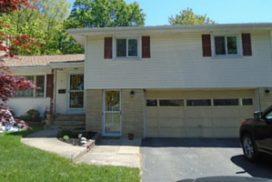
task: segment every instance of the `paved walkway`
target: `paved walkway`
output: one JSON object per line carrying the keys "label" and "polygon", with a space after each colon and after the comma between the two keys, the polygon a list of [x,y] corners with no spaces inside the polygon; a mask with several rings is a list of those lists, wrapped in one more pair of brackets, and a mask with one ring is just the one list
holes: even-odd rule
{"label": "paved walkway", "polygon": [[140,139],[136,139],[132,141],[128,141],[127,139],[110,139],[102,140],[101,143],[95,146],[87,153],[84,147],[75,146],[62,142],[57,138],[58,129],[47,129],[32,134],[25,138],[22,138],[22,143],[42,150],[50,152],[55,153],[61,156],[69,159],[73,159],[77,163],[83,163],[99,165],[109,165],[118,166],[133,167],[140,168],[140,147],[141,141]]}
{"label": "paved walkway", "polygon": [[57,129],[48,129],[40,131],[39,131],[32,134],[25,138],[22,138],[22,143],[42,150],[50,152],[55,153],[63,157],[70,159],[72,159],[78,155],[86,149],[84,147],[76,146],[71,145],[60,141],[56,138],[58,131]]}
{"label": "paved walkway", "polygon": [[129,140],[122,138],[124,139],[108,139],[102,140],[102,142],[94,147],[91,151],[86,154],[79,159],[78,162],[92,164],[101,165],[105,165],[122,166],[129,167],[140,168],[141,155],[140,154],[140,147],[141,141],[140,139],[136,139],[132,141],[127,141]]}

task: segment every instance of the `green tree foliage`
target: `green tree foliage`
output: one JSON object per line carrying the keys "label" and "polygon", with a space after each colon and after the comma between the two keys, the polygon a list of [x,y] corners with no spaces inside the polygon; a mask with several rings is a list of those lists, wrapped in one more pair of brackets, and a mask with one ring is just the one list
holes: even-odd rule
{"label": "green tree foliage", "polygon": [[95,27],[100,27],[123,26],[139,26],[144,25],[145,16],[140,7],[138,3],[134,2],[135,3],[128,4],[123,0],[76,0],[73,6],[72,11],[66,23],[66,28],[72,28]]}
{"label": "green tree foliage", "polygon": [[193,25],[210,24],[214,24],[215,22],[205,15],[199,15],[195,14],[191,8],[186,8],[188,9],[178,12],[180,13],[174,16],[171,16],[169,19],[169,23],[173,25],[179,25],[177,24],[186,25]]}
{"label": "green tree foliage", "polygon": [[65,0],[38,0],[40,1],[33,0],[31,4],[33,8],[23,8],[18,11],[13,11],[9,13],[2,14],[0,17],[0,21],[11,23],[12,21],[12,27],[8,29],[8,34],[13,36],[22,35],[28,35],[33,38],[34,38],[37,44],[33,45],[31,51],[19,47],[13,52],[18,55],[33,55],[56,54],[65,54],[82,53],[83,51],[80,45],[78,45],[74,39],[66,33],[64,26],[64,21],[69,16],[70,8],[70,4]]}

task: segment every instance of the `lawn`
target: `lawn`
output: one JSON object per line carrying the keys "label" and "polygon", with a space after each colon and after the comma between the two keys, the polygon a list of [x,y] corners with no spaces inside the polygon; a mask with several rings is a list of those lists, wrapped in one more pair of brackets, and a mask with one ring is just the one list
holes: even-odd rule
{"label": "lawn", "polygon": [[41,182],[46,181],[50,182],[57,181],[73,182],[88,181],[129,181],[131,182],[136,181],[140,181],[139,173],[139,169],[135,169],[120,167],[103,166],[85,165],[86,164],[77,165],[66,159],[53,154],[29,147],[25,145],[20,142],[20,138],[27,133],[20,133],[16,134],[10,134],[0,135],[0,181],[14,182],[21,181],[37,181]]}

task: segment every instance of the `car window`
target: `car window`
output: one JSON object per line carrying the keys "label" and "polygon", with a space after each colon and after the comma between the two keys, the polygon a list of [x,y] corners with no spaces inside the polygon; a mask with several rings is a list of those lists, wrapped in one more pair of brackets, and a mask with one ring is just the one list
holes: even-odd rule
{"label": "car window", "polygon": [[272,121],[272,111],[268,113],[265,117],[266,119]]}

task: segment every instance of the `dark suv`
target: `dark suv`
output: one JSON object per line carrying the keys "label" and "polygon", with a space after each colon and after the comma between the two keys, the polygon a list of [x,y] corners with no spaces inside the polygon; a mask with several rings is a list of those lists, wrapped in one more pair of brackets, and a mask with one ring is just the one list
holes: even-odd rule
{"label": "dark suv", "polygon": [[258,156],[261,152],[266,153],[272,155],[272,106],[271,106],[263,112],[255,112],[254,114],[254,118],[252,119],[247,119],[241,123],[240,132],[240,139],[245,157],[251,161],[252,161],[256,160]]}

